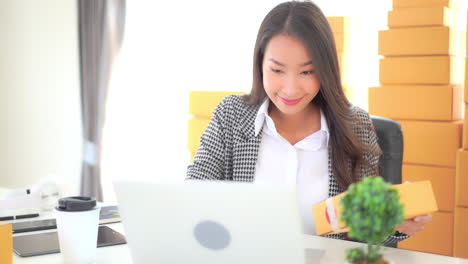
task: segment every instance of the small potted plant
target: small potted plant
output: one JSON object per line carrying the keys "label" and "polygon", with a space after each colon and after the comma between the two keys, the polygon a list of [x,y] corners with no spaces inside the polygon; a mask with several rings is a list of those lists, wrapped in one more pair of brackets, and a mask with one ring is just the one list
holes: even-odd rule
{"label": "small potted plant", "polygon": [[346,250],[346,258],[348,262],[355,264],[384,264],[389,262],[384,260],[381,250],[381,245],[384,240],[395,232],[395,228],[403,221],[403,207],[399,200],[399,195],[398,191],[390,188],[390,184],[385,182],[381,177],[367,177],[357,183],[350,185],[347,192],[341,200],[342,212],[341,220],[345,222],[350,229],[348,236],[357,240],[367,242],[367,251],[363,248],[355,248]]}

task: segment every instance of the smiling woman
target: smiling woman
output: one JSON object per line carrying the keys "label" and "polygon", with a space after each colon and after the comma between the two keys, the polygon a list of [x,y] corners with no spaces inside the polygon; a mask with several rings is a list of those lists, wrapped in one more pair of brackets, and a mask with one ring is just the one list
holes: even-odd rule
{"label": "smiling woman", "polygon": [[[226,97],[216,108],[208,126],[201,138],[199,147],[193,162],[187,169],[187,180],[213,180],[250,182],[254,184],[262,184],[288,186],[296,189],[303,222],[304,234],[316,234],[314,221],[310,210],[311,206],[345,191],[353,183],[367,177],[378,175],[378,161],[381,153],[371,119],[365,111],[351,104],[345,96],[341,82],[335,43],[331,28],[322,12],[314,3],[292,1],[279,4],[267,14],[258,31],[253,57],[253,82],[251,92],[243,96],[234,95]],[[399,241],[409,237],[402,233],[396,233],[385,239],[384,244]],[[343,234],[329,235],[335,238],[346,238]]]}

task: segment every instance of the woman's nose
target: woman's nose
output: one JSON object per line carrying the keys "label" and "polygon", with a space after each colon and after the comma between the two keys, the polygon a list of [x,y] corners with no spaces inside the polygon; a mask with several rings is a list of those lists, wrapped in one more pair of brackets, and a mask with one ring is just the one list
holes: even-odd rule
{"label": "woman's nose", "polygon": [[298,79],[296,76],[291,76],[291,75],[287,77],[283,85],[283,89],[282,89],[284,94],[289,96],[293,96],[298,93],[299,88],[299,84]]}

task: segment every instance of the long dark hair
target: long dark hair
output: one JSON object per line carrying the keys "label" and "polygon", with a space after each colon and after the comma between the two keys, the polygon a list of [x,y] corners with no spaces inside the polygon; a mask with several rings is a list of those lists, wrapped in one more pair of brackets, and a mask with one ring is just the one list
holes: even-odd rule
{"label": "long dark hair", "polygon": [[352,183],[358,180],[359,167],[365,162],[362,157],[364,148],[352,130],[352,120],[350,112],[351,105],[344,93],[342,86],[336,48],[333,35],[327,19],[318,7],[313,2],[299,2],[293,1],[280,4],[271,10],[264,19],[259,29],[254,50],[253,73],[253,83],[251,92],[243,98],[250,104],[261,104],[267,96],[263,84],[263,77],[262,66],[266,47],[272,37],[278,34],[285,34],[296,38],[302,42],[312,59],[317,76],[320,81],[320,91],[313,100],[322,110],[327,120],[330,132],[331,156],[333,172],[339,187],[344,190]]}

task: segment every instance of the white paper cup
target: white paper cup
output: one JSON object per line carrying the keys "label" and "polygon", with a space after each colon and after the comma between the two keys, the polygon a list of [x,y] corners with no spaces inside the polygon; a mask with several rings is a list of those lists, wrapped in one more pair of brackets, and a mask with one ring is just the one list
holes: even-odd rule
{"label": "white paper cup", "polygon": [[96,259],[97,238],[99,221],[100,207],[96,206],[90,210],[84,211],[64,211],[59,209],[55,209],[58,234],[61,253],[65,264],[91,264],[95,263]]}

